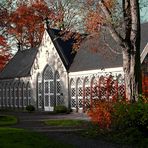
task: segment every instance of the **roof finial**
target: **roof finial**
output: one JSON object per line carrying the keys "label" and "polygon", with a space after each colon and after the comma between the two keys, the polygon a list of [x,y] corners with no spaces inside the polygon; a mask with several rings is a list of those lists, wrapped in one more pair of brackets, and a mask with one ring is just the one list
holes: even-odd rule
{"label": "roof finial", "polygon": [[46,16],[45,21],[45,23],[44,28],[48,30],[49,28],[49,23],[50,25],[48,18]]}
{"label": "roof finial", "polygon": [[22,51],[23,50],[21,42],[20,41],[17,43],[18,51]]}

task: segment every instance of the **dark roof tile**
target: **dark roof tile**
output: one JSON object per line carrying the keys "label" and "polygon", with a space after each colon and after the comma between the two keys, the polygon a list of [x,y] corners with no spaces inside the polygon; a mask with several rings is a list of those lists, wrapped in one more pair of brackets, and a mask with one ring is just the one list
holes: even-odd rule
{"label": "dark roof tile", "polygon": [[16,78],[30,76],[30,71],[35,58],[38,50],[34,48],[30,49],[21,51],[18,51],[14,56],[8,63],[5,67],[0,74],[0,79],[7,79]]}
{"label": "dark roof tile", "polygon": [[[84,46],[82,45],[80,49],[76,55],[72,64],[69,70],[69,72],[84,71],[89,70],[100,69],[109,68],[122,67],[122,55],[120,54],[116,54],[112,52],[111,51],[108,47],[103,44],[103,38],[99,37],[101,38],[99,40],[89,41],[85,41]],[[141,53],[148,42],[148,23],[145,23],[141,25]],[[109,34],[106,37],[106,41],[111,45],[113,49],[119,49],[119,47],[112,38]],[[96,53],[90,50],[94,48],[97,48],[97,53]]]}

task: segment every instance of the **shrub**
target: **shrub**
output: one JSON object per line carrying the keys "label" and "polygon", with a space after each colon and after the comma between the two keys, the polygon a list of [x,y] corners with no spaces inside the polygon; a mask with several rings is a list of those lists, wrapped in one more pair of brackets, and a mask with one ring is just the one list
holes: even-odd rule
{"label": "shrub", "polygon": [[125,101],[116,102],[114,105],[114,108],[112,114],[112,126],[117,129],[122,129],[133,128],[137,128],[139,131],[144,132],[148,132],[148,103],[145,102],[145,98],[138,98],[140,99],[136,102],[132,103]]}
{"label": "shrub", "polygon": [[137,129],[142,132],[148,132],[148,101],[147,101],[148,99],[141,96],[140,96],[137,102],[132,103],[128,101],[125,99],[119,100],[118,98],[116,101],[112,100],[97,100],[92,103],[92,106],[88,112],[87,111],[88,116],[90,116],[92,121],[98,124],[98,126],[102,129],[107,129],[111,128],[115,130],[133,128]]}
{"label": "shrub", "polygon": [[67,107],[63,105],[57,105],[59,106],[55,106],[54,111],[56,113],[67,113],[68,111]]}
{"label": "shrub", "polygon": [[113,107],[113,102],[104,100],[95,100],[97,101],[93,102],[93,105],[87,113],[89,117],[90,115],[91,119],[93,122],[98,124],[100,128],[104,129],[108,128],[107,129],[110,127],[111,123],[111,114]]}
{"label": "shrub", "polygon": [[28,105],[26,108],[26,109],[28,112],[32,112],[35,111],[35,107],[32,105]]}

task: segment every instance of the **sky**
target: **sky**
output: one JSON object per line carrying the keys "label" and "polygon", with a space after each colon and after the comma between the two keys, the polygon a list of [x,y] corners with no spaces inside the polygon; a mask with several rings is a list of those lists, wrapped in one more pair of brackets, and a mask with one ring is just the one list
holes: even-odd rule
{"label": "sky", "polygon": [[140,10],[141,22],[148,22],[148,0],[139,0],[140,4]]}
{"label": "sky", "polygon": [[141,18],[141,22],[148,22],[148,7],[144,7],[146,8],[142,8],[142,10],[140,12]]}

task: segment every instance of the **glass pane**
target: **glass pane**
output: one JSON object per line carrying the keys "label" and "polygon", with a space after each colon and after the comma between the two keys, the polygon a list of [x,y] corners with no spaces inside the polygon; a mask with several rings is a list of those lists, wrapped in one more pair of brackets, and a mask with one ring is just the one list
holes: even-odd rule
{"label": "glass pane", "polygon": [[50,93],[54,93],[54,85],[53,81],[50,81]]}
{"label": "glass pane", "polygon": [[54,96],[52,94],[50,97],[50,106],[53,107],[54,105]]}
{"label": "glass pane", "polygon": [[71,99],[71,107],[76,107],[76,100],[75,99]]}
{"label": "glass pane", "polygon": [[49,87],[48,82],[45,82],[45,93],[49,93]]}
{"label": "glass pane", "polygon": [[45,95],[45,106],[49,106],[49,96],[47,95]]}
{"label": "glass pane", "polygon": [[39,83],[38,85],[39,89],[38,87],[38,93],[41,94],[42,92],[42,83]]}
{"label": "glass pane", "polygon": [[71,88],[71,95],[72,97],[75,96],[76,92],[75,88]]}
{"label": "glass pane", "polygon": [[61,91],[61,85],[59,81],[57,81],[57,93],[60,93]]}
{"label": "glass pane", "polygon": [[78,96],[82,96],[83,93],[82,88],[83,87],[79,87],[78,90]]}
{"label": "glass pane", "polygon": [[71,81],[71,86],[75,86],[75,83],[73,79]]}
{"label": "glass pane", "polygon": [[42,105],[42,98],[43,97],[39,96],[39,99],[38,102],[40,108]]}
{"label": "glass pane", "polygon": [[47,67],[44,73],[44,78],[45,80],[52,79],[53,79],[53,73],[51,68],[49,67]]}
{"label": "glass pane", "polygon": [[81,109],[83,107],[83,103],[82,99],[78,99],[78,105]]}

